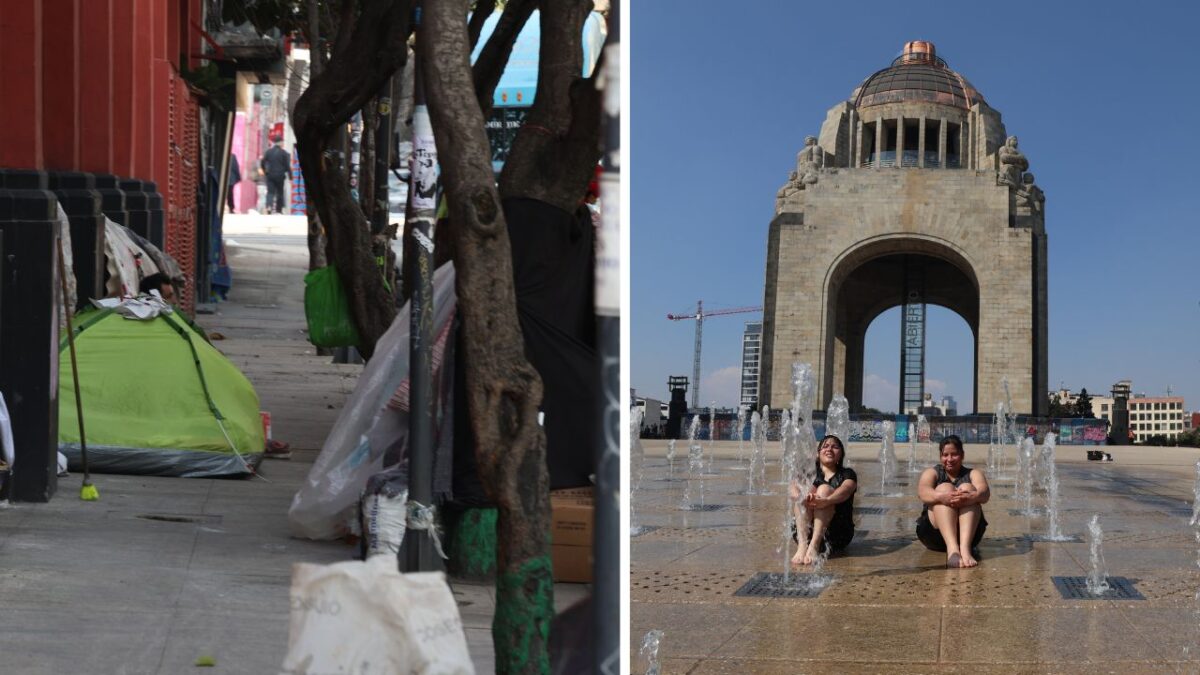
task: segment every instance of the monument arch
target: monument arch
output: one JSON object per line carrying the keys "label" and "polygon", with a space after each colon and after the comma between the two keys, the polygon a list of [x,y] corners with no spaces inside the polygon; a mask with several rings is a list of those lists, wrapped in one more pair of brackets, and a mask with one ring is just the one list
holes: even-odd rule
{"label": "monument arch", "polygon": [[966,320],[975,340],[975,412],[986,412],[1005,395],[1002,382],[1007,379],[1016,412],[1034,414],[1046,413],[1046,243],[1043,193],[1036,185],[1016,138],[1007,135],[998,112],[988,106],[979,92],[938,57],[931,42],[910,42],[892,65],[868,77],[850,97],[830,110],[818,138],[809,137],[797,158],[797,167],[777,195],[776,214],[769,227],[760,400],[776,408],[790,404],[790,367],[793,362],[812,362],[818,384],[818,405],[825,408],[834,394],[846,394],[853,410],[862,406],[863,356],[866,331],[872,320],[891,307],[902,306],[901,410],[924,392],[924,315],[927,305],[943,306]]}

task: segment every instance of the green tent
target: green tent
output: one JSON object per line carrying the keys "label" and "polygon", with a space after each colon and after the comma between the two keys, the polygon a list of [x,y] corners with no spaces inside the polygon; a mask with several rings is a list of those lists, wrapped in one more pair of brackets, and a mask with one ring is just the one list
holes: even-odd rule
{"label": "green tent", "polygon": [[[75,338],[90,471],[189,477],[206,477],[249,474],[261,459],[264,441],[257,394],[243,374],[179,314],[163,314],[148,320],[130,320],[109,309],[82,311],[75,319]],[[60,346],[59,375],[59,443],[73,470],[81,468],[78,424],[68,344],[64,334]]]}

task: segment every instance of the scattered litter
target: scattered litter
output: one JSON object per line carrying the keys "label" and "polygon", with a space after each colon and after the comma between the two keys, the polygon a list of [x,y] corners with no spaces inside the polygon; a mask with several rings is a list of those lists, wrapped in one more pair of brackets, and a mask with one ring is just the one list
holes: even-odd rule
{"label": "scattered litter", "polygon": [[226,336],[219,332],[213,331],[208,334],[210,340],[216,341],[221,340],[225,340]]}
{"label": "scattered litter", "polygon": [[215,667],[216,661],[214,657],[207,655],[202,656],[198,657],[194,665],[197,667]]}
{"label": "scattered litter", "polygon": [[267,440],[265,445],[263,458],[285,460],[291,458],[290,445],[286,442],[274,440]]}

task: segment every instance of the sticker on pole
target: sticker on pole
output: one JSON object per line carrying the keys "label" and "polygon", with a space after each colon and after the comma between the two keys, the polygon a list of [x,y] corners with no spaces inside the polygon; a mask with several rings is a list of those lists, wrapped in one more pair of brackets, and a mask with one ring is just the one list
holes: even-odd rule
{"label": "sticker on pole", "polygon": [[595,291],[595,311],[598,316],[619,316],[621,295],[620,232],[620,185],[619,174],[606,173],[601,176],[601,212],[600,225],[596,234]]}
{"label": "sticker on pole", "polygon": [[419,215],[424,211],[433,212],[437,210],[436,196],[438,176],[437,153],[430,117],[426,105],[415,106],[413,122],[413,136],[412,173],[414,186],[412,200],[413,212]]}

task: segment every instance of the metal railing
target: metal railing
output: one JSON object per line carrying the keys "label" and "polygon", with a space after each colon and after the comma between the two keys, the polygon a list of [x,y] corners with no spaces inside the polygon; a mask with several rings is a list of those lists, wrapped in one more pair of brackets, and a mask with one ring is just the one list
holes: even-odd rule
{"label": "metal railing", "polygon": [[[871,153],[861,166],[865,168],[874,168],[878,160],[878,166],[885,168],[897,168],[897,151],[884,151],[879,153]],[[903,168],[916,168],[919,164],[919,151],[905,151],[901,154],[899,166]],[[925,151],[925,157],[924,168],[940,168],[940,157],[938,151]],[[945,168],[960,168],[960,159],[958,155],[951,155],[947,154]]]}

